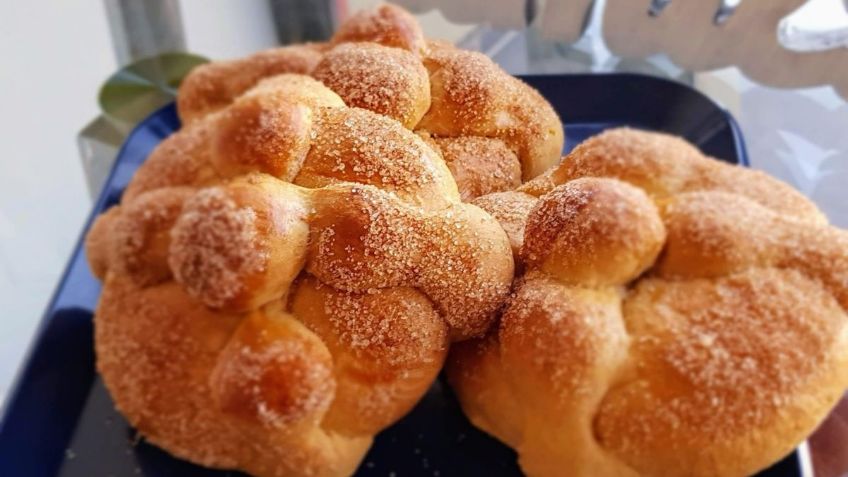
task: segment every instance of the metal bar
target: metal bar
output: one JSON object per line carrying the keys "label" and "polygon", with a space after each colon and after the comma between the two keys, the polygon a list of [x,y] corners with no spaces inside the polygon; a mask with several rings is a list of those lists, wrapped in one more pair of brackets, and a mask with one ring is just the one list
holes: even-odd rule
{"label": "metal bar", "polygon": [[287,44],[314,41],[323,41],[330,38],[336,26],[335,2],[331,0],[269,0],[274,23],[280,44]]}
{"label": "metal bar", "polygon": [[168,52],[186,51],[186,46],[178,0],[104,0],[115,55],[119,66],[124,66],[136,60]]}

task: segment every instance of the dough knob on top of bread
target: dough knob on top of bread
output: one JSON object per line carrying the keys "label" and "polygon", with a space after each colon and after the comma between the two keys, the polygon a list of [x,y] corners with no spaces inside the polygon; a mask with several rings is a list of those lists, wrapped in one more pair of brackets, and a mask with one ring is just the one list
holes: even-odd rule
{"label": "dough knob on top of bread", "polygon": [[594,286],[622,284],[634,279],[652,265],[661,250],[665,236],[665,228],[653,203],[642,190],[620,181],[603,178],[581,178],[558,187],[539,199],[527,217],[521,254],[527,267],[537,268],[565,283]]}
{"label": "dough knob on top of bread", "polygon": [[711,160],[682,140],[661,134],[614,128],[579,144],[558,167],[515,191],[482,196],[473,202],[494,214],[508,234],[522,275],[516,281],[513,294],[488,336],[453,347],[448,365],[448,376],[470,421],[517,450],[522,469],[529,475],[646,475],[749,476],[782,458],[817,427],[848,386],[848,232],[828,225],[814,205],[788,186],[760,173]]}
{"label": "dough knob on top of bread", "polygon": [[430,107],[430,86],[427,72],[418,56],[406,50],[385,46],[375,43],[342,43],[327,52],[312,74],[318,80],[337,93],[348,106],[364,108],[399,121],[404,127],[411,129],[417,124]]}
{"label": "dough knob on top of bread", "polygon": [[249,421],[262,422],[269,427],[280,428],[318,424],[332,402],[337,384],[332,374],[332,356],[321,340],[296,321],[287,317],[281,319],[259,311],[246,317],[223,349],[209,378],[213,399],[222,411]]}
{"label": "dough knob on top of bread", "polygon": [[387,46],[406,50],[418,55],[426,50],[426,43],[419,24],[411,14],[402,8],[392,4],[382,4],[370,9],[361,10],[342,23],[330,41],[334,45],[350,42],[372,42]]}

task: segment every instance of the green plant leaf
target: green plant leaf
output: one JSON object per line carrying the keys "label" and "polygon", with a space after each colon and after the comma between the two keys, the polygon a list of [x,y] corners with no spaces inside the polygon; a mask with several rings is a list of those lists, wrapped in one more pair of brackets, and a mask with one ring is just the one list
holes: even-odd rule
{"label": "green plant leaf", "polygon": [[99,104],[104,114],[112,119],[132,124],[136,124],[152,112],[175,99],[178,86],[191,69],[210,60],[201,56],[185,53],[165,53],[152,57],[144,58],[126,66],[111,76],[101,88],[98,97]]}

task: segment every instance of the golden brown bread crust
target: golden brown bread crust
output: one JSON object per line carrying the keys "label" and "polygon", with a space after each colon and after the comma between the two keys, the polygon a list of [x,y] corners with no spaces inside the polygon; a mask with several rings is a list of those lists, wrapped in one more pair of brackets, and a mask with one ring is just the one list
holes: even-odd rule
{"label": "golden brown bread crust", "polygon": [[[471,421],[517,450],[522,468],[528,475],[639,475],[748,476],[781,458],[813,431],[848,387],[848,232],[829,226],[815,206],[787,186],[761,174],[710,160],[685,142],[665,135],[622,129],[601,133],[578,146],[555,170],[515,191],[493,194],[474,201],[501,219],[517,250],[517,266],[526,268],[496,326],[487,336],[452,348],[447,367],[450,381]],[[513,238],[523,227],[523,241]]]}
{"label": "golden brown bread crust", "polygon": [[313,76],[339,95],[348,106],[366,109],[399,121],[404,127],[411,129],[417,124],[430,107],[430,90],[428,75],[418,56],[406,50],[384,46],[376,43],[342,43],[326,53],[313,72]]}
{"label": "golden brown bread crust", "polygon": [[218,181],[222,178],[210,161],[209,145],[211,140],[212,121],[204,121],[183,127],[177,134],[173,134],[164,140],[154,149],[134,175],[121,198],[128,203],[145,191],[174,186],[199,186],[208,185]]}
{"label": "golden brown bread crust", "polygon": [[124,194],[124,200],[129,201],[146,191],[171,186],[206,186],[249,171],[263,171],[285,180],[292,180],[303,165],[313,132],[314,112],[326,108],[344,108],[344,103],[337,95],[315,80],[301,75],[283,74],[263,81],[221,110],[197,120],[166,139],[158,145],[133,177]]}
{"label": "golden brown bread crust", "polygon": [[508,236],[517,266],[520,262],[519,254],[524,242],[526,220],[537,201],[535,197],[521,192],[509,191],[485,195],[477,198],[472,203],[485,211],[497,220]]}
{"label": "golden brown bread crust", "polygon": [[653,263],[661,250],[666,232],[655,206],[641,190],[626,183],[610,179],[583,178],[571,181],[555,189],[539,199],[526,220],[524,242],[520,252],[523,261],[528,267],[539,270],[567,284],[588,286],[615,285],[634,279]]}
{"label": "golden brown bread crust", "polygon": [[696,278],[726,275],[752,267],[761,266],[796,269],[816,280],[832,294],[844,309],[848,307],[848,256],[844,253],[848,248],[848,233],[832,227],[799,225],[798,218],[778,213],[744,197],[718,192],[693,192],[679,195],[664,205],[662,211],[669,233],[664,254],[654,267],[658,276],[673,278]]}
{"label": "golden brown bread crust", "polygon": [[446,331],[442,318],[424,294],[412,288],[381,289],[373,293],[356,294],[340,292],[311,278],[305,278],[297,284],[290,300],[292,312],[301,318],[304,324],[325,342],[334,357],[334,368],[337,385],[335,398],[323,422],[325,428],[348,434],[374,434],[394,422],[408,412],[426,390],[441,368],[444,360],[448,343]]}
{"label": "golden brown bread crust", "polygon": [[[419,25],[413,16],[401,8],[393,5],[382,5],[375,8],[359,12],[343,23],[329,43],[311,43],[280,47],[262,51],[247,57],[228,61],[214,61],[194,68],[180,85],[177,101],[178,112],[183,124],[190,124],[229,105],[233,100],[259,83],[263,79],[286,73],[305,75],[311,74],[320,63],[324,55],[335,46],[346,43],[360,43],[367,42],[409,51],[412,55],[419,56],[427,46]],[[413,92],[420,91],[420,85],[414,83]],[[390,75],[390,71],[383,71],[383,75]],[[408,59],[402,58],[403,63],[408,63]]]}
{"label": "golden brown bread crust", "polygon": [[394,192],[403,199],[426,208],[440,208],[458,199],[459,195],[454,182],[450,178],[450,172],[436,153],[419,138],[391,119],[357,108],[323,109],[316,114],[314,130],[315,134],[308,154],[302,168],[294,180],[296,184],[312,188],[343,182],[353,182],[372,185]]}
{"label": "golden brown bread crust", "polygon": [[145,438],[178,456],[206,466],[243,470],[258,476],[341,476],[353,473],[375,434],[407,413],[437,376],[451,342],[480,335],[489,327],[510,289],[514,269],[507,236],[490,216],[470,204],[462,204],[444,161],[422,139],[393,120],[366,110],[346,107],[337,95],[315,80],[305,76],[279,75],[259,83],[222,109],[195,121],[162,143],[139,170],[121,203],[96,220],[85,246],[93,272],[105,282],[95,318],[97,366],[118,408]]}
{"label": "golden brown bread crust", "polygon": [[342,43],[355,42],[370,42],[406,50],[416,54],[421,54],[426,48],[426,42],[418,22],[409,12],[393,4],[382,4],[370,9],[361,10],[345,21],[332,37],[331,44],[337,45]]}
{"label": "golden brown bread crust", "polygon": [[366,293],[370,290],[403,286],[418,287],[434,302],[449,325],[453,339],[464,339],[480,334],[487,329],[511,278],[512,265],[505,235],[491,218],[474,206],[458,203],[430,212],[398,201],[395,196],[372,187],[344,184],[312,190],[304,189],[260,175],[248,175],[225,186],[202,190],[187,202],[172,230],[168,261],[176,279],[185,286],[188,292],[212,307],[235,311],[245,311],[266,303],[288,287],[302,266],[322,283],[352,293]]}
{"label": "golden brown bread crust", "polygon": [[595,430],[602,445],[645,474],[685,475],[696,469],[699,475],[747,475],[783,457],[820,423],[843,393],[848,379],[848,334],[845,311],[824,287],[795,269],[753,268],[723,278],[684,281],[642,280],[624,303],[624,313],[633,345],[630,350],[630,367],[607,393],[595,417]]}
{"label": "golden brown bread crust", "polygon": [[189,124],[200,118],[224,107],[237,97],[255,85],[264,78],[284,73],[309,74],[321,59],[321,45],[306,44],[283,47],[262,51],[250,56],[236,60],[211,62],[194,68],[180,85],[177,101],[179,116],[184,124]]}
{"label": "golden brown bread crust", "polygon": [[338,96],[316,80],[300,75],[280,75],[265,80],[223,109],[184,128],[161,143],[133,177],[125,193],[126,200],[133,200],[145,191],[172,186],[205,186],[252,171],[262,172],[308,187],[318,187],[342,181],[370,184],[395,192],[402,198],[425,207],[441,207],[459,197],[450,172],[436,153],[419,138],[391,119],[359,108],[347,108]]}
{"label": "golden brown bread crust", "polygon": [[[372,441],[368,435],[344,436],[312,426],[321,407],[326,406],[325,393],[305,392],[299,387],[305,383],[331,385],[332,381],[315,380],[316,376],[327,372],[329,353],[316,337],[290,315],[279,313],[264,315],[260,311],[250,317],[213,312],[188,296],[180,286],[172,281],[140,289],[124,277],[110,274],[105,281],[95,321],[97,365],[118,409],[146,439],[177,456],[205,466],[243,469],[254,475],[282,476],[299,475],[350,475]],[[266,321],[259,328],[274,336],[272,342],[279,350],[268,350],[269,342],[255,342],[271,336],[256,336],[256,321]],[[234,353],[246,364],[234,369],[228,355]]]}
{"label": "golden brown bread crust", "polygon": [[501,140],[490,138],[469,136],[453,138],[433,138],[432,142],[442,155],[456,182],[463,201],[469,202],[478,197],[497,192],[513,190],[521,184],[521,165],[515,153]]}
{"label": "golden brown bread crust", "polygon": [[156,189],[121,207],[114,208],[121,212],[111,227],[111,256],[108,260],[117,273],[128,276],[137,284],[142,286],[155,284],[170,279],[171,273],[167,261],[170,238],[169,230],[181,212],[184,201],[195,192],[190,188],[182,187]]}
{"label": "golden brown bread crust", "polygon": [[112,239],[111,233],[116,219],[120,217],[120,207],[113,207],[96,217],[88,231],[84,241],[85,253],[89,267],[95,277],[102,281],[105,277],[107,271],[110,265],[112,249],[111,243]]}
{"label": "golden brown bread crust", "polygon": [[180,114],[185,124],[193,124],[201,118],[227,107],[236,97],[258,84],[262,79],[283,73],[309,73],[337,93],[348,106],[366,109],[399,121],[405,127],[439,139],[446,159],[453,163],[461,193],[466,200],[487,193],[509,190],[520,184],[515,180],[516,166],[524,180],[529,180],[559,161],[564,139],[562,124],[553,108],[537,91],[507,73],[482,54],[458,49],[448,43],[425,39],[414,17],[395,5],[385,4],[358,13],[344,22],[328,44],[302,46],[271,50],[234,62],[217,62],[198,68],[189,75],[180,90]]}
{"label": "golden brown bread crust", "polygon": [[[176,280],[182,284],[190,294],[212,307],[236,311],[248,311],[271,301],[290,286],[305,263],[305,248],[309,239],[308,204],[303,202],[300,191],[276,187],[271,190],[263,190],[248,183],[238,182],[227,188],[215,187],[199,191],[186,201],[180,216],[170,230],[170,241],[168,251],[168,264]],[[272,203],[268,197],[271,193],[277,198]]]}
{"label": "golden brown bread crust", "polygon": [[506,73],[485,55],[441,45],[431,48],[423,61],[430,75],[431,101],[432,106],[416,127],[437,137],[479,136],[500,139],[515,151],[521,163],[523,180],[530,180],[545,171],[559,160],[564,139],[561,121],[549,103],[533,88]]}
{"label": "golden brown bread crust", "polygon": [[[581,177],[614,177],[641,188],[652,197],[658,200],[683,192],[703,190],[714,190],[734,193],[751,199],[778,212],[811,222],[826,223],[825,217],[810,201],[790,186],[760,171],[730,166],[702,155],[694,146],[679,138],[665,134],[641,131],[625,128],[616,128],[597,135],[578,145],[551,173],[549,184],[556,185]],[[536,195],[546,192],[535,183]]]}

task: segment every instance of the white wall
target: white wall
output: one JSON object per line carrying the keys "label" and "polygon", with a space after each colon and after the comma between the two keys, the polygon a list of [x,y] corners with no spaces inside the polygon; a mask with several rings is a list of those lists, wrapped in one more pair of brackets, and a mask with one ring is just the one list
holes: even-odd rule
{"label": "white wall", "polygon": [[76,133],[97,114],[96,96],[98,87],[115,68],[104,8],[100,1],[41,0],[34,2],[14,2],[2,0],[0,20],[0,303],[3,311],[0,317],[0,402],[5,393],[74,244],[90,206],[75,141]]}
{"label": "white wall", "polygon": [[262,0],[179,0],[187,46],[190,51],[215,59],[232,58],[249,54],[276,44],[276,34],[272,23],[269,2]]}

